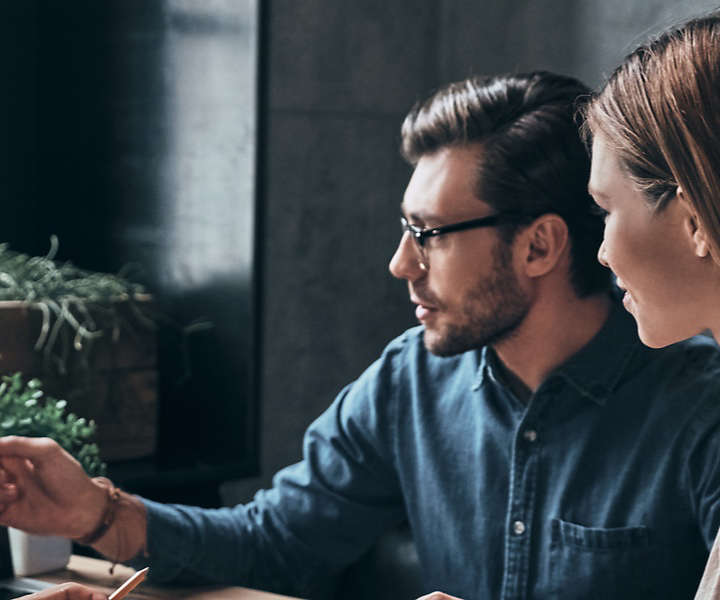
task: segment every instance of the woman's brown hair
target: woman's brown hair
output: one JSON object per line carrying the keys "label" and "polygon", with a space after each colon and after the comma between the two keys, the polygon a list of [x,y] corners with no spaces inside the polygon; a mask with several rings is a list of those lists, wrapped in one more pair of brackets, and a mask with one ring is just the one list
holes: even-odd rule
{"label": "woman's brown hair", "polygon": [[622,166],[646,196],[649,203],[659,211],[674,197],[679,186],[696,211],[701,224],[707,232],[715,261],[720,263],[720,11],[686,23],[663,33],[654,40],[632,52],[614,72],[601,91],[590,100],[585,110],[586,122],[592,134],[600,134],[616,153]]}

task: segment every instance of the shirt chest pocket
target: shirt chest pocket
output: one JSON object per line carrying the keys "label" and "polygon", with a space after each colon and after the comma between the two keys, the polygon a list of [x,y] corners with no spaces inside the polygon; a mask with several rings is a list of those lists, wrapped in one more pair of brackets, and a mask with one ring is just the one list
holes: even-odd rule
{"label": "shirt chest pocket", "polygon": [[555,597],[595,599],[646,597],[653,591],[643,573],[646,569],[653,568],[653,558],[656,549],[651,542],[650,532],[647,527],[598,528],[585,526],[553,518],[550,559],[551,563],[551,579]]}

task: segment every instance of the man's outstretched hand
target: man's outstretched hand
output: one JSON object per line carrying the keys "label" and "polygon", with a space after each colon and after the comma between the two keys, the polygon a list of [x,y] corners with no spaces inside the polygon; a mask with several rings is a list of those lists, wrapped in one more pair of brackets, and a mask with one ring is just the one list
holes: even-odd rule
{"label": "man's outstretched hand", "polygon": [[79,538],[93,531],[102,518],[107,496],[105,488],[88,477],[79,462],[52,440],[48,438],[31,438],[8,436],[0,438],[0,525],[11,526],[32,533],[47,535],[57,535],[69,538]]}

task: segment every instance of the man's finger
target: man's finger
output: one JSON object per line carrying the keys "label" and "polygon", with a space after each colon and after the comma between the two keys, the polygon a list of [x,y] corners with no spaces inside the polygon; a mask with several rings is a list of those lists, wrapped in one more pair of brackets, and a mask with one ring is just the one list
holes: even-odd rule
{"label": "man's finger", "polygon": [[0,438],[0,456],[21,456],[33,460],[43,458],[52,453],[57,451],[59,447],[55,441],[49,438],[30,438],[18,436],[5,436]]}
{"label": "man's finger", "polygon": [[1,459],[3,470],[6,474],[6,483],[20,483],[34,476],[35,466],[31,461],[25,458],[14,456],[6,456]]}
{"label": "man's finger", "polygon": [[15,501],[19,499],[20,495],[18,487],[13,483],[6,483],[0,485],[0,504],[7,504]]}

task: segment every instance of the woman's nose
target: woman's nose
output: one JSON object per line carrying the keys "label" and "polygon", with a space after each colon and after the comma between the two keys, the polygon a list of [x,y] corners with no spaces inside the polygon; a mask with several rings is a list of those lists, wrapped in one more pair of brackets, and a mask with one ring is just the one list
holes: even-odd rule
{"label": "woman's nose", "polygon": [[609,268],[609,265],[607,261],[605,245],[605,241],[603,240],[598,250],[598,252],[597,257],[599,262],[604,266]]}

